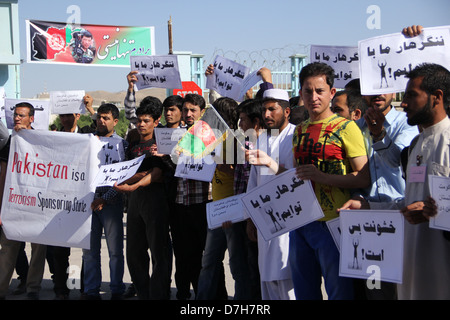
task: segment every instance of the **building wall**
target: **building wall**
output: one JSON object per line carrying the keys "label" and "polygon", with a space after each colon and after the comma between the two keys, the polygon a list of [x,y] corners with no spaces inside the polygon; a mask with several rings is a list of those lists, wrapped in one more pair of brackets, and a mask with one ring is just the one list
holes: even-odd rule
{"label": "building wall", "polygon": [[19,27],[18,4],[17,0],[4,1],[0,0],[0,83],[0,87],[3,87],[7,98],[20,98],[20,46]]}

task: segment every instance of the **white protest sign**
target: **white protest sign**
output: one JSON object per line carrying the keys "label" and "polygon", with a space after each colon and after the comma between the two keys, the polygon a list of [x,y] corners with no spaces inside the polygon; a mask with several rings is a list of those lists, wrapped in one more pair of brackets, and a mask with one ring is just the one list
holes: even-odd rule
{"label": "white protest sign", "polygon": [[145,155],[140,156],[140,157],[127,161],[120,162],[101,166],[99,171],[92,184],[92,186],[96,187],[113,186],[116,182],[119,184],[127,180],[135,175],[145,157]]}
{"label": "white protest sign", "polygon": [[158,88],[181,89],[182,85],[178,64],[177,55],[168,55],[164,56],[130,56],[131,70],[140,72],[137,75],[138,80],[135,85],[138,90],[155,87]]}
{"label": "white protest sign", "polygon": [[92,211],[90,206],[94,198],[95,189],[91,184],[99,169],[99,161],[97,155],[101,147],[99,140],[91,134],[77,134],[61,132],[30,130],[21,130],[12,134],[6,179],[1,211],[2,217],[3,229],[7,238],[13,240],[65,247],[75,247],[89,249],[90,245],[91,219]]}
{"label": "white protest sign", "polygon": [[322,62],[332,67],[335,72],[334,87],[343,89],[347,83],[353,79],[359,78],[359,66],[358,47],[344,46],[330,46],[312,45],[310,51],[310,62]]}
{"label": "white protest sign", "polygon": [[102,144],[102,148],[99,153],[99,157],[101,165],[105,165],[120,162],[125,160],[125,152],[123,143],[123,139],[119,137],[99,137]]}
{"label": "white protest sign", "polygon": [[175,148],[178,142],[185,133],[187,128],[168,128],[156,127],[154,129],[157,148],[159,154],[171,154],[173,149]]}
{"label": "white protest sign", "polygon": [[261,76],[257,74],[259,70],[259,69],[249,74],[248,76],[244,78],[241,90],[239,94],[239,100],[237,101],[241,101],[244,100],[244,95],[245,97],[246,92],[259,82],[262,81],[262,77]]}
{"label": "white protest sign", "polygon": [[233,61],[220,56],[216,56],[214,63],[214,74],[207,76],[206,88],[213,90],[225,97],[231,98],[237,101],[241,101],[242,97],[240,95],[243,84],[244,78],[249,74],[249,68],[245,66]]}
{"label": "white protest sign", "polygon": [[307,224],[323,217],[324,215],[315,195],[310,180],[305,181],[298,179],[293,168],[281,174],[276,176],[265,184],[257,187],[246,193],[242,198],[243,205],[266,241]]}
{"label": "white protest sign", "polygon": [[439,229],[450,231],[450,178],[448,177],[429,175],[429,179],[430,193],[433,198],[436,202],[438,212],[436,216],[430,218],[429,223],[430,228],[434,228]]}
{"label": "white protest sign", "polygon": [[15,105],[21,102],[25,102],[29,103],[33,106],[35,111],[34,116],[34,121],[32,124],[33,129],[40,130],[49,130],[49,121],[50,111],[49,100],[23,99],[15,99],[5,98],[5,116],[8,129],[14,129],[14,113]]}
{"label": "white protest sign", "polygon": [[197,159],[181,154],[178,160],[174,176],[176,177],[189,179],[202,181],[207,182],[211,182],[215,171],[216,165],[211,155],[209,155],[203,158]]}
{"label": "white protest sign", "polygon": [[233,196],[229,197],[219,200],[207,203],[206,208],[207,212],[207,216],[208,228],[212,230],[221,227],[223,222],[230,221],[234,223],[239,222],[245,220],[241,199],[243,194]]}
{"label": "white protest sign", "polygon": [[405,75],[419,64],[427,62],[440,64],[450,70],[450,26],[443,27],[424,28],[422,34],[416,37],[408,38],[399,33],[376,37],[360,41],[358,43],[360,63],[360,71],[361,91],[363,95],[371,95],[400,92],[404,91],[408,80]]}
{"label": "white protest sign", "polygon": [[50,97],[51,113],[56,114],[71,114],[76,113],[81,114],[85,113],[85,106],[83,102],[83,99],[85,95],[85,90],[75,90],[73,91],[54,91],[50,92]]}
{"label": "white protest sign", "polygon": [[402,283],[403,263],[404,227],[404,219],[402,214],[398,211],[353,210],[346,210],[340,212],[340,229],[342,233],[341,241],[340,260],[340,276],[355,278],[368,279],[398,283]]}
{"label": "white protest sign", "polygon": [[340,250],[341,232],[340,227],[340,221],[339,217],[337,218],[336,218],[329,220],[326,221],[326,224],[330,232],[338,250]]}

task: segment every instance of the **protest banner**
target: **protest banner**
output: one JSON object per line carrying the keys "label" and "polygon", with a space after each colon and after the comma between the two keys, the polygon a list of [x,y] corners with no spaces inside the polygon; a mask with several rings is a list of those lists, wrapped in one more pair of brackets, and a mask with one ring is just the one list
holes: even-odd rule
{"label": "protest banner", "polygon": [[31,99],[15,99],[5,98],[5,115],[7,127],[9,129],[14,129],[14,115],[15,105],[21,102],[26,102],[31,104],[34,108],[34,121],[32,124],[33,129],[40,130],[49,130],[50,112],[50,101],[47,99],[43,100]]}
{"label": "protest banner", "polygon": [[404,76],[422,62],[436,63],[450,69],[450,26],[442,27],[424,28],[421,35],[411,38],[407,38],[399,33],[376,37],[364,40],[358,42],[358,49],[360,61],[360,71],[361,91],[363,95],[371,95],[400,92],[404,92],[408,79]]}
{"label": "protest banner", "polygon": [[430,217],[429,224],[430,228],[440,229],[450,231],[450,178],[448,177],[429,175],[428,177],[430,189],[430,193],[432,197],[436,202],[438,212],[436,216]]}
{"label": "protest banner", "polygon": [[403,263],[404,227],[404,219],[402,214],[398,211],[353,210],[345,210],[340,213],[341,244],[340,257],[340,276],[355,278],[367,279],[375,276],[376,280],[397,283],[402,283]]}
{"label": "protest banner", "polygon": [[171,154],[178,142],[181,138],[186,132],[186,128],[172,128],[156,127],[154,129],[157,148],[159,154]]}
{"label": "protest banner", "polygon": [[241,198],[243,194],[233,196],[229,197],[219,200],[207,203],[206,205],[208,228],[211,229],[215,229],[221,227],[223,223],[229,221],[233,223],[239,222],[245,220],[245,216],[244,216]]}
{"label": "protest banner", "polygon": [[323,217],[324,215],[315,195],[310,180],[303,181],[297,178],[294,168],[277,175],[267,183],[249,191],[242,197],[243,206],[266,241],[307,224]]}
{"label": "protest banner", "polygon": [[249,73],[250,68],[218,55],[213,63],[214,67],[214,73],[207,76],[206,88],[213,90],[225,97],[231,98],[237,101],[242,101],[241,91],[243,86],[243,82]]}
{"label": "protest banner", "polygon": [[85,90],[73,90],[71,91],[54,91],[50,92],[50,109],[52,114],[74,114],[72,113],[85,114],[85,106],[83,100],[85,94]]}
{"label": "protest banner", "polygon": [[131,56],[130,61],[132,71],[138,71],[137,78],[138,80],[135,84],[136,89],[139,90],[147,88],[157,88],[180,89],[182,88],[182,84],[178,64],[178,60],[176,55],[168,55],[164,56]]}
{"label": "protest banner", "polygon": [[178,159],[174,175],[176,177],[207,182],[211,182],[216,168],[216,163],[210,154],[202,158],[196,159],[184,154],[181,154]]}
{"label": "protest banner", "polygon": [[99,169],[98,153],[101,147],[99,140],[91,134],[77,134],[61,132],[30,130],[22,130],[12,134],[5,185],[2,201],[2,227],[7,239],[58,246],[90,249],[91,217],[92,211],[90,206],[94,198],[95,189],[91,184]]}
{"label": "protest banner", "polygon": [[358,47],[344,46],[333,46],[311,45],[310,52],[310,62],[322,62],[332,67],[335,72],[334,87],[343,89],[347,83],[353,79],[359,78],[359,66]]}
{"label": "protest banner", "polygon": [[139,157],[128,161],[117,162],[110,164],[102,165],[94,180],[92,184],[93,187],[97,187],[112,186],[116,183],[119,184],[127,180],[135,175],[146,155],[143,155]]}
{"label": "protest banner", "polygon": [[87,24],[75,25],[59,22],[53,22],[33,20],[26,20],[27,48],[27,63],[51,63],[81,65],[109,66],[128,67],[130,64],[130,55],[139,56],[155,55],[155,42],[154,27],[133,27],[121,26],[89,25]]}

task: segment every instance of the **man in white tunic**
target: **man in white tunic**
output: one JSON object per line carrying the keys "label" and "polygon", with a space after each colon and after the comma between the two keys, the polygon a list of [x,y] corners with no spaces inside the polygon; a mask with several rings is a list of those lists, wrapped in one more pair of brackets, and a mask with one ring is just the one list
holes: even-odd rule
{"label": "man in white tunic", "polygon": [[[295,126],[289,123],[289,116],[290,112],[288,95],[286,91],[278,89],[269,89],[264,92],[263,101],[263,117],[266,124],[270,130],[260,135],[257,142],[257,147],[271,156],[272,160],[287,169],[293,168],[292,137]],[[258,235],[258,260],[260,275],[262,300],[294,300],[295,296],[293,288],[288,260],[289,250],[289,232],[266,242],[259,232]],[[266,183],[275,177],[275,173],[267,166],[253,165],[251,169],[247,189],[247,191]],[[252,159],[250,156],[250,163],[253,163]]]}
{"label": "man in white tunic", "polygon": [[[428,223],[428,218],[434,207],[433,201],[430,197],[429,182],[428,175],[450,177],[450,121],[445,111],[450,107],[450,72],[442,66],[434,64],[421,64],[407,75],[409,79],[402,104],[410,125],[420,125],[423,129],[422,133],[413,140],[410,147],[406,173],[407,181],[404,200],[396,203],[369,203],[371,209],[385,209],[400,208],[405,218],[405,229],[403,281],[398,287],[398,299],[450,299],[450,242],[445,238],[442,230],[430,228]],[[356,209],[365,205],[359,201],[351,200],[344,205],[342,209],[349,208]],[[422,169],[426,169],[425,174],[421,174]]]}

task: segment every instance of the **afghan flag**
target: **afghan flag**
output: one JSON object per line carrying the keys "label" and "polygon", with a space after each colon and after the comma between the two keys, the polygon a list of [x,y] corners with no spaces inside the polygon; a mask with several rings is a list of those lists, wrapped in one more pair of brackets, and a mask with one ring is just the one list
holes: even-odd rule
{"label": "afghan flag", "polygon": [[186,132],[181,138],[176,146],[176,150],[195,159],[201,158],[208,155],[222,142],[227,138],[228,133],[232,131],[212,105],[208,105],[204,110],[201,116]]}
{"label": "afghan flag", "polygon": [[72,31],[66,24],[58,23],[54,23],[50,24],[45,22],[37,21],[27,21],[28,25],[28,29],[31,52],[30,51],[31,60],[37,61],[42,60],[54,60],[56,54],[60,53],[65,51],[67,46],[72,40]]}

